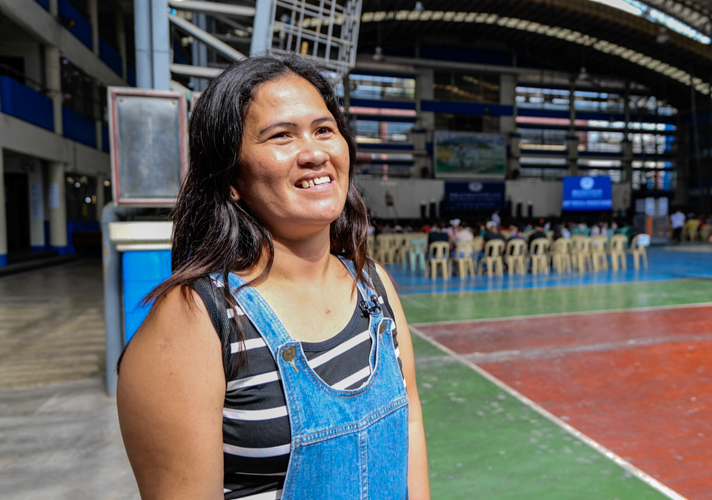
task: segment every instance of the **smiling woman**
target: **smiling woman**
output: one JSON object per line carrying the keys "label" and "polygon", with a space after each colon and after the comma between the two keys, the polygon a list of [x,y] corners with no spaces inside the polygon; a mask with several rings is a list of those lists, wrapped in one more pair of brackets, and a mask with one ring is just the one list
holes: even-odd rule
{"label": "smiling woman", "polygon": [[296,56],[283,59],[267,57],[249,59],[230,67],[210,84],[196,105],[190,127],[190,167],[174,213],[173,275],[149,295],[155,306],[122,355],[117,400],[124,441],[143,499],[230,499],[429,499],[425,442],[416,385],[411,341],[402,308],[388,274],[366,256],[366,211],[352,180],[356,150],[333,90],[316,65]]}

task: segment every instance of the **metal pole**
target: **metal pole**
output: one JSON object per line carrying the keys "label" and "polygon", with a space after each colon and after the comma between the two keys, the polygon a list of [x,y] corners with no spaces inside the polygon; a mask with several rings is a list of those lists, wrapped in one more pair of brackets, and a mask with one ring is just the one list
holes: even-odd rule
{"label": "metal pole", "polygon": [[250,56],[261,55],[265,55],[271,47],[270,32],[270,27],[273,16],[273,4],[272,0],[256,0],[256,11],[253,24],[253,29],[251,46],[250,51]]}
{"label": "metal pole", "polygon": [[693,77],[691,73],[690,93],[691,91],[691,110],[692,116],[695,160],[697,175],[699,186],[698,196],[700,205],[700,216],[703,215],[704,210],[703,189],[704,189],[703,185],[702,170],[700,157],[699,140],[697,119],[695,95],[695,90],[694,85],[692,82]]}
{"label": "metal pole", "polygon": [[136,75],[136,84],[138,88],[153,88],[153,74],[151,30],[151,0],[134,0],[135,41]]}
{"label": "metal pole", "polygon": [[153,88],[160,90],[170,90],[170,65],[171,61],[170,44],[170,30],[168,20],[168,4],[167,0],[151,0],[151,32],[152,56]]}
{"label": "metal pole", "polygon": [[103,209],[101,219],[102,233],[104,288],[104,295],[106,347],[106,389],[108,394],[112,396],[116,395],[117,377],[116,366],[124,345],[122,303],[121,254],[117,250],[115,244],[110,241],[109,223],[119,221],[120,217],[135,213],[138,207],[118,207],[115,202],[109,202]]}

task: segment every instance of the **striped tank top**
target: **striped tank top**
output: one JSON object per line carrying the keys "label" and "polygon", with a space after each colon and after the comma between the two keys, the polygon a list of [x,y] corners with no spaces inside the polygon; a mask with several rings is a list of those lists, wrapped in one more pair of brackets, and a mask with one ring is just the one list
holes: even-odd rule
{"label": "striped tank top", "polygon": [[[279,499],[289,463],[291,434],[285,399],[276,364],[264,341],[245,315],[236,314],[224,297],[222,281],[205,277],[195,283],[194,288],[204,302],[223,344],[223,361],[227,384],[223,412],[224,499],[273,500]],[[369,317],[357,305],[347,326],[332,338],[318,343],[302,342],[302,347],[310,365],[321,379],[334,388],[352,390],[357,388],[367,381],[370,375],[369,357],[371,349],[371,337],[369,331]],[[370,275],[385,301],[384,317],[394,318],[378,274],[374,271]],[[237,341],[238,329],[243,332],[244,344]],[[237,356],[244,350],[243,362],[237,367]]]}

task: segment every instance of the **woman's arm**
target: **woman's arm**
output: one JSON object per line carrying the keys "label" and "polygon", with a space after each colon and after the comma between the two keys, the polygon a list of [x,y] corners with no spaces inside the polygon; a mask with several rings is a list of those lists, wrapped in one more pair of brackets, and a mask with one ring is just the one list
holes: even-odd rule
{"label": "woman's arm", "polygon": [[127,348],[122,361],[117,391],[117,403],[123,441],[143,500],[180,499],[223,499],[222,411],[225,394],[225,379],[222,364],[221,344],[202,301],[194,291],[185,298],[180,289],[174,289],[164,298],[159,300]]}
{"label": "woman's arm", "polygon": [[408,476],[409,492],[409,498],[413,500],[429,500],[430,496],[426,446],[420,401],[417,391],[412,343],[405,316],[399,299],[389,274],[377,263],[377,271],[386,289],[390,306],[394,312],[397,331],[398,344],[400,352],[400,358],[405,379],[409,401],[409,472]]}

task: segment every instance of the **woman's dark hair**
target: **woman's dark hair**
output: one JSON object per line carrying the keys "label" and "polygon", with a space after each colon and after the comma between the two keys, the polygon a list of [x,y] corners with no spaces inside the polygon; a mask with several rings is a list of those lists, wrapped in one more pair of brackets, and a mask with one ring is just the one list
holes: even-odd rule
{"label": "woman's dark hair", "polygon": [[[344,209],[338,219],[330,225],[331,252],[353,260],[359,278],[363,278],[363,270],[367,263],[367,234],[368,222],[366,208],[353,183],[356,147],[332,85],[323,75],[323,68],[302,57],[292,55],[284,57],[258,57],[246,59],[229,67],[209,84],[198,100],[192,112],[189,130],[189,167],[178,197],[173,219],[172,276],[152,291],[145,300],[150,301],[161,298],[175,287],[190,287],[200,278],[211,273],[220,273],[226,284],[229,272],[246,270],[257,264],[266,249],[269,257],[265,270],[252,283],[259,282],[267,277],[273,264],[274,248],[270,232],[250,211],[244,203],[231,199],[230,188],[237,185],[241,170],[240,158],[245,119],[258,87],[265,82],[293,75],[303,78],[312,84],[320,94],[348,145],[350,159],[348,192]],[[226,292],[226,298],[234,305],[232,297]]]}

